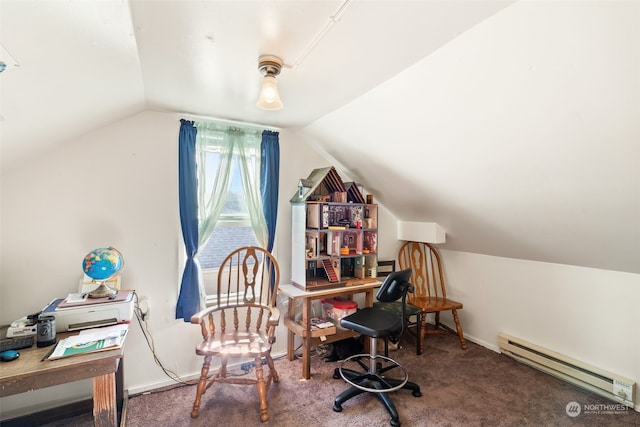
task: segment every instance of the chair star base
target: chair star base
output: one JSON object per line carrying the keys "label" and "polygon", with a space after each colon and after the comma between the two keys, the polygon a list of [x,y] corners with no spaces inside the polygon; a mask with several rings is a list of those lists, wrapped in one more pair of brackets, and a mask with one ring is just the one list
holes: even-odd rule
{"label": "chair star base", "polygon": [[[341,413],[343,403],[355,396],[365,393],[372,393],[381,401],[391,416],[390,423],[393,427],[399,427],[400,423],[398,413],[388,393],[402,389],[412,390],[413,397],[421,397],[420,387],[416,384],[408,381],[407,371],[395,360],[377,354],[377,343],[379,339],[400,338],[406,327],[406,297],[408,292],[413,292],[413,287],[409,282],[411,270],[407,269],[402,271],[389,274],[380,288],[376,296],[379,302],[390,302],[402,299],[402,309],[399,315],[378,308],[368,307],[359,310],[341,319],[340,324],[343,328],[349,329],[369,338],[369,354],[360,354],[346,358],[334,372],[333,377],[337,379],[341,377],[352,386],[337,396],[334,401],[333,410]],[[357,369],[347,369],[343,367],[347,363],[354,363]],[[392,378],[400,371],[399,378]]]}
{"label": "chair star base", "polygon": [[[401,425],[397,411],[388,393],[401,389],[411,390],[414,397],[422,396],[419,385],[408,381],[408,375],[405,369],[396,361],[387,357],[374,354],[360,354],[352,356],[344,360],[339,367],[334,370],[333,378],[337,379],[342,378],[353,386],[343,392],[335,398],[333,408],[334,412],[341,412],[343,403],[354,397],[364,393],[372,393],[381,401],[391,416],[390,425],[397,427]],[[354,362],[362,368],[361,370],[345,369],[343,365]],[[397,368],[402,371],[399,379],[388,376]],[[375,338],[371,338],[373,349],[376,344]],[[362,361],[369,359],[369,366]],[[382,366],[385,361],[387,366]]]}

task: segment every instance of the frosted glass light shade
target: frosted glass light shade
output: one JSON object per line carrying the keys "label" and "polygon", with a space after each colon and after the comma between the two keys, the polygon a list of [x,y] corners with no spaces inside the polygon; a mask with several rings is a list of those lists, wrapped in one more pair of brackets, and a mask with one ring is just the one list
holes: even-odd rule
{"label": "frosted glass light shade", "polygon": [[282,108],[283,104],[280,98],[278,90],[278,84],[276,78],[270,75],[268,75],[263,78],[261,88],[260,95],[256,104],[257,107],[264,110],[278,110]]}

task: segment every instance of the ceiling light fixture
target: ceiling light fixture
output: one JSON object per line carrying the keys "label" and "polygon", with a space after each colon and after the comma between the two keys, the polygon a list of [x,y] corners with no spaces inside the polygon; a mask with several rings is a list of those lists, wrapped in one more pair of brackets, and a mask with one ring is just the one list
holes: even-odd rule
{"label": "ceiling light fixture", "polygon": [[261,109],[266,110],[280,110],[283,106],[278,90],[278,84],[275,77],[279,74],[282,68],[283,62],[279,57],[272,55],[263,55],[259,57],[259,64],[258,69],[264,77],[262,81],[261,90],[256,106]]}

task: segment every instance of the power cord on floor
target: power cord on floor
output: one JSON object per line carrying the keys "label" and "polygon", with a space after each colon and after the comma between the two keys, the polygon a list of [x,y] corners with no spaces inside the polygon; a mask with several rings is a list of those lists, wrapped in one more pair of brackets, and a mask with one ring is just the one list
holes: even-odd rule
{"label": "power cord on floor", "polygon": [[[134,313],[139,324],[148,346],[152,354],[154,361],[170,379],[182,385],[196,385],[200,379],[196,379],[188,381],[181,378],[179,374],[165,367],[157,355],[155,348],[155,344],[146,318],[147,313],[141,309],[137,293],[134,291],[135,300]],[[252,362],[241,364],[240,368],[242,372],[237,374],[232,372],[227,373],[228,376],[244,376],[253,370]],[[273,357],[273,361],[285,356]]]}
{"label": "power cord on floor", "polygon": [[197,380],[188,381],[183,379],[175,372],[165,367],[160,360],[155,349],[155,344],[146,319],[146,313],[141,310],[137,293],[134,292],[135,300],[134,313],[139,324],[148,346],[151,351],[154,361],[170,379],[184,385],[193,385],[197,384]]}

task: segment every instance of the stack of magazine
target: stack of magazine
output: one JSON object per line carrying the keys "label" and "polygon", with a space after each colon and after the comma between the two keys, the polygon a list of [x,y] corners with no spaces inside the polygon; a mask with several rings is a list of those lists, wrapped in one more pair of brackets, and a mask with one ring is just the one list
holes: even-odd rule
{"label": "stack of magazine", "polygon": [[53,360],[83,354],[120,348],[123,344],[128,331],[128,324],[119,324],[113,326],[83,330],[77,335],[68,337],[59,341],[53,351],[48,357],[49,360]]}

